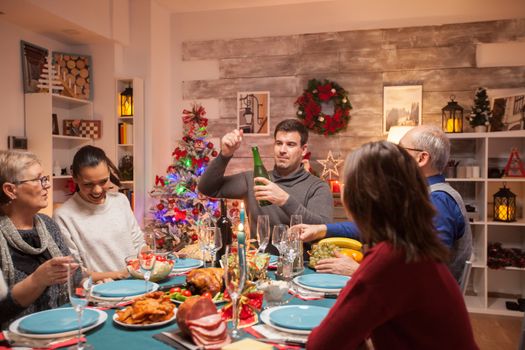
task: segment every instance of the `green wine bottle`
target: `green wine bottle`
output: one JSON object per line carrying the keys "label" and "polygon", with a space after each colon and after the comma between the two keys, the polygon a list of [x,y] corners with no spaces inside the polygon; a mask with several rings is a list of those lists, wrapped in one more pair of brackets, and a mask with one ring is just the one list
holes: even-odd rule
{"label": "green wine bottle", "polygon": [[[254,172],[253,170],[254,177],[262,177],[271,180],[269,176],[267,171],[264,166],[261,159],[257,145],[252,148],[253,159],[254,165]],[[264,206],[271,205],[270,201],[262,200],[258,202],[261,207]],[[261,183],[256,183],[256,185],[261,185]]]}

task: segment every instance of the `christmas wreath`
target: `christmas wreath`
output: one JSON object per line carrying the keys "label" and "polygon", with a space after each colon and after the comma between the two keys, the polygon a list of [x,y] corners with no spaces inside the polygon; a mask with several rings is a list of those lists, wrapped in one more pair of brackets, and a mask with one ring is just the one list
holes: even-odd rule
{"label": "christmas wreath", "polygon": [[[311,79],[308,83],[308,87],[300,97],[296,100],[295,104],[298,108],[297,113],[297,117],[302,120],[304,125],[309,129],[319,134],[328,135],[334,134],[346,128],[350,119],[350,111],[352,107],[348,97],[348,92],[336,83],[325,79],[322,81],[315,79]],[[323,107],[330,107],[331,103],[333,106],[333,112],[329,114],[323,112]]]}

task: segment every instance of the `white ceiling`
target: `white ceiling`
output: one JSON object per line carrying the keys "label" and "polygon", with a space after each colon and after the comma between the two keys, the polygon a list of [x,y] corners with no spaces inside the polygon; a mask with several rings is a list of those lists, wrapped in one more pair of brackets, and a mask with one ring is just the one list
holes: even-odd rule
{"label": "white ceiling", "polygon": [[155,0],[160,4],[168,9],[173,13],[179,13],[194,12],[207,11],[220,10],[235,9],[257,7],[263,7],[285,5],[333,1],[335,0]]}

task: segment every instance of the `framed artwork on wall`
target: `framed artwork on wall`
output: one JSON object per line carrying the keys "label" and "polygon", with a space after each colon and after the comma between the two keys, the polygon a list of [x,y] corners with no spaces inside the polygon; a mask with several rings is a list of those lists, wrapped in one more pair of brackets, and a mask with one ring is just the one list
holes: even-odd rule
{"label": "framed artwork on wall", "polygon": [[53,63],[56,70],[58,79],[64,88],[59,94],[66,96],[80,99],[91,100],[92,98],[92,90],[91,81],[92,71],[91,57],[83,55],[63,53],[59,52],[53,52],[52,55]]}
{"label": "framed artwork on wall", "polygon": [[44,64],[46,63],[46,59],[48,55],[48,50],[33,44],[21,40],[22,75],[23,73],[23,87],[24,93],[33,93],[40,92],[40,88],[36,86],[39,84],[38,80],[43,72]]}
{"label": "framed artwork on wall", "polygon": [[517,89],[501,89],[489,90],[488,94],[491,100],[491,106],[492,116],[490,119],[490,131],[525,130],[525,88]]}
{"label": "framed artwork on wall", "polygon": [[251,92],[237,92],[237,128],[243,130],[245,135],[270,135],[270,91],[253,91]]}
{"label": "framed artwork on wall", "polygon": [[405,86],[384,86],[383,103],[383,134],[387,134],[392,126],[416,126],[421,124],[422,114],[422,85],[409,85]]}

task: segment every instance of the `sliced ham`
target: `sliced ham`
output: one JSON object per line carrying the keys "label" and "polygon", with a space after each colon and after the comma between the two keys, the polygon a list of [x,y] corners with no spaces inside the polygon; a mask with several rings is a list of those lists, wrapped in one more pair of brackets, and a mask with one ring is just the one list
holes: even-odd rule
{"label": "sliced ham", "polygon": [[187,323],[188,326],[195,326],[204,328],[209,329],[213,329],[215,328],[221,323],[222,319],[220,314],[217,313],[215,314],[210,315],[196,319],[188,320]]}
{"label": "sliced ham", "polygon": [[212,341],[207,340],[201,337],[196,334],[192,334],[192,338],[195,343],[196,344],[205,348],[206,349],[220,349],[231,342],[231,340],[227,332],[226,332],[224,336],[216,339]]}
{"label": "sliced ham", "polygon": [[227,328],[225,323],[221,321],[217,328],[213,329],[208,329],[200,327],[190,325],[190,329],[193,335],[195,333],[204,338],[208,340],[212,340],[219,337],[223,336],[227,332]]}
{"label": "sliced ham", "polygon": [[176,319],[177,319],[177,323],[182,332],[187,335],[192,335],[189,329],[188,322],[194,320],[203,318],[207,316],[213,315],[217,315],[217,309],[215,305],[211,299],[204,297],[191,297],[186,300],[178,309]]}

